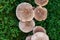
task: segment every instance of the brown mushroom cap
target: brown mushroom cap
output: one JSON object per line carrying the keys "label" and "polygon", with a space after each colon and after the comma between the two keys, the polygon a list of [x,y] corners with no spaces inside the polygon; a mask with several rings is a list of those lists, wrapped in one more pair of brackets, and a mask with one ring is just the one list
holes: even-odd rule
{"label": "brown mushroom cap", "polygon": [[43,27],[39,26],[37,26],[33,29],[33,33],[42,32],[46,33],[46,31]]}
{"label": "brown mushroom cap", "polygon": [[48,0],[35,0],[35,3],[40,6],[44,6],[48,4]]}
{"label": "brown mushroom cap", "polygon": [[42,32],[39,32],[35,33],[33,36],[32,34],[31,40],[49,40],[49,39],[48,35]]}
{"label": "brown mushroom cap", "polygon": [[18,19],[24,22],[27,21],[31,21],[33,19],[34,15],[34,13],[32,5],[28,3],[25,2],[20,4],[17,6],[16,13],[16,15]]}
{"label": "brown mushroom cap", "polygon": [[47,9],[43,7],[39,6],[35,8],[34,11],[35,15],[35,19],[39,21],[46,20],[47,16]]}
{"label": "brown mushroom cap", "polygon": [[31,35],[29,36],[28,37],[27,35],[26,40],[31,40]]}
{"label": "brown mushroom cap", "polygon": [[35,22],[32,20],[30,21],[24,22],[20,21],[19,23],[19,27],[22,32],[27,33],[31,31],[32,31],[35,26]]}

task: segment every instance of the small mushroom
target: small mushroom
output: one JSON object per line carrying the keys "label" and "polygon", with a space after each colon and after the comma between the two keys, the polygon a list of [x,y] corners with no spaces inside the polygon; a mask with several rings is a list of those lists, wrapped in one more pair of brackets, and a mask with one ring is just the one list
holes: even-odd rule
{"label": "small mushroom", "polygon": [[31,38],[31,40],[49,40],[49,39],[48,35],[42,32],[38,32],[34,34],[33,34]]}
{"label": "small mushroom", "polygon": [[35,19],[39,21],[46,20],[47,16],[47,9],[43,7],[39,6],[35,8],[34,11],[35,15]]}
{"label": "small mushroom", "polygon": [[39,26],[37,26],[33,29],[33,33],[42,32],[46,33],[46,31],[43,27]]}
{"label": "small mushroom", "polygon": [[30,21],[22,22],[21,20],[19,23],[19,27],[22,32],[27,33],[31,31],[32,31],[35,26],[35,22],[32,20]]}
{"label": "small mushroom", "polygon": [[27,35],[26,40],[31,40],[31,35],[29,36],[28,37]]}
{"label": "small mushroom", "polygon": [[24,22],[27,21],[31,21],[33,19],[34,15],[34,13],[32,5],[28,3],[24,2],[20,4],[17,6],[16,13],[16,15],[18,19]]}
{"label": "small mushroom", "polygon": [[35,0],[35,3],[40,6],[44,6],[48,4],[48,0]]}

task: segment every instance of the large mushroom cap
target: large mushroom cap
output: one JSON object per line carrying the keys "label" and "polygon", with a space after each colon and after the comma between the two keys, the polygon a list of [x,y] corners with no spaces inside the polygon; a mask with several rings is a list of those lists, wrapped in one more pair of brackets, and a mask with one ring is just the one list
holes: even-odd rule
{"label": "large mushroom cap", "polygon": [[34,15],[34,13],[32,5],[28,3],[25,2],[20,4],[17,6],[16,13],[16,15],[18,19],[25,22],[26,21],[31,21],[33,19]]}
{"label": "large mushroom cap", "polygon": [[44,6],[48,4],[48,0],[35,0],[35,3],[40,6]]}
{"label": "large mushroom cap", "polygon": [[33,33],[42,32],[46,33],[46,31],[43,27],[39,26],[37,26],[33,29]]}
{"label": "large mushroom cap", "polygon": [[32,20],[30,21],[24,22],[20,21],[19,23],[19,27],[22,32],[27,33],[31,31],[32,31],[35,26],[35,22]]}
{"label": "large mushroom cap", "polygon": [[46,20],[47,16],[47,9],[43,7],[39,6],[35,8],[34,11],[35,15],[35,19],[39,21]]}
{"label": "large mushroom cap", "polygon": [[42,32],[39,32],[35,33],[33,36],[32,34],[31,40],[49,40],[49,39],[48,35]]}
{"label": "large mushroom cap", "polygon": [[29,36],[28,37],[27,35],[26,40],[31,40],[31,35]]}

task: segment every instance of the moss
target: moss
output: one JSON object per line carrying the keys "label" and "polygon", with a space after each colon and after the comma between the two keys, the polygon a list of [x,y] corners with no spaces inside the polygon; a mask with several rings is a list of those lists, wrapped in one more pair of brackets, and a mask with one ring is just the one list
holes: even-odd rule
{"label": "moss", "polygon": [[[26,2],[30,3],[35,7],[36,7],[36,3],[35,5],[34,0],[0,0],[0,40],[25,40],[26,36],[32,34],[32,32],[27,34],[24,33],[20,31],[19,26],[18,28],[18,23],[19,21],[16,17],[16,11],[15,13],[17,5],[21,3],[22,2]],[[46,27],[47,32],[48,36],[49,34],[50,40],[60,40],[60,0],[49,0],[49,1],[48,5],[44,6],[48,9],[48,18],[44,21],[40,21],[42,22],[35,21],[36,23],[36,25],[40,25],[44,27],[45,29]]]}

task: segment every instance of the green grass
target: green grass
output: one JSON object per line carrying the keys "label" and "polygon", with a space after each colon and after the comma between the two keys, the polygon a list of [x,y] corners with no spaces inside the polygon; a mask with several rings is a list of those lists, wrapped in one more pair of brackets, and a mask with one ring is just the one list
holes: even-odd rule
{"label": "green grass", "polygon": [[[27,2],[31,4],[35,7],[37,6],[34,2],[34,0],[8,0],[10,1],[6,0],[0,0],[0,40],[25,40],[26,36],[32,34],[32,32],[27,34],[24,33],[20,31],[20,30],[18,26],[19,21],[16,16],[16,9],[17,5],[23,2]],[[48,36],[49,35],[50,40],[60,40],[60,0],[49,0],[49,1],[48,5],[44,6],[47,8],[48,12],[48,16],[46,20],[44,21],[40,21],[42,22],[35,21],[36,25],[39,26],[37,25],[43,26],[47,31]]]}

